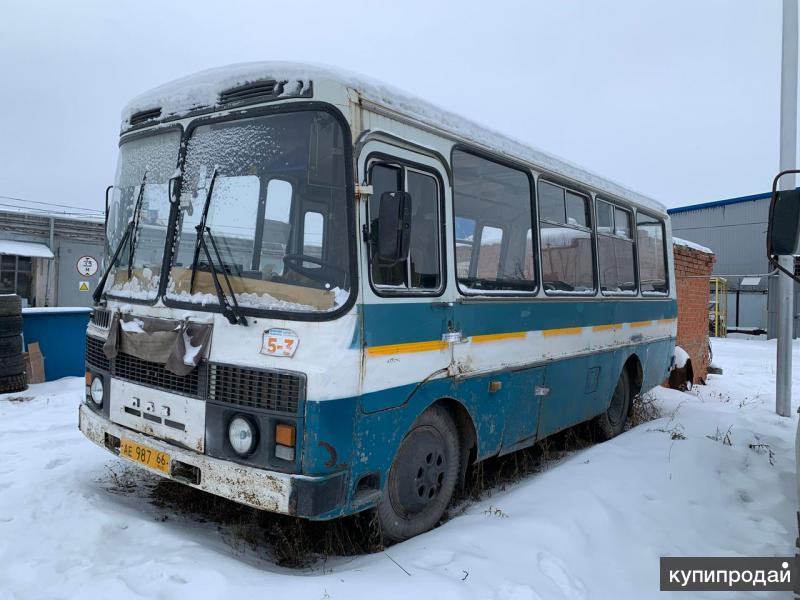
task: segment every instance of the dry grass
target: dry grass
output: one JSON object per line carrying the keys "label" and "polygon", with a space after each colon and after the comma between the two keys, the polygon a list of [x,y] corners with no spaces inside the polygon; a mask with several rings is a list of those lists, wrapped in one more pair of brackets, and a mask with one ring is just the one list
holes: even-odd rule
{"label": "dry grass", "polygon": [[628,429],[659,418],[663,415],[656,401],[655,397],[650,391],[642,395],[637,395],[634,399],[631,408],[630,416],[627,427]]}
{"label": "dry grass", "polygon": [[196,521],[215,523],[229,544],[237,551],[252,550],[260,554],[265,554],[277,565],[296,568],[306,568],[329,556],[349,556],[381,551],[383,546],[374,516],[371,512],[329,521],[316,522],[254,509],[176,482],[160,479],[150,493],[151,502],[156,506],[170,510]]}
{"label": "dry grass", "polygon": [[[324,568],[327,557],[360,555],[384,550],[385,545],[381,537],[374,511],[325,522],[316,522],[260,511],[175,482],[143,474],[137,467],[110,468],[106,481],[106,488],[114,494],[144,496],[160,510],[156,519],[164,521],[179,518],[215,526],[221,538],[238,554],[249,551],[278,565],[293,568]],[[563,431],[524,449],[478,463],[468,470],[465,487],[457,494],[445,520],[463,512],[474,502],[487,498],[528,476],[555,466],[565,456],[592,445],[597,441],[591,424],[585,423]],[[659,417],[660,413],[652,395],[635,398],[631,411],[631,427]],[[492,506],[491,516],[504,517],[502,509]]]}

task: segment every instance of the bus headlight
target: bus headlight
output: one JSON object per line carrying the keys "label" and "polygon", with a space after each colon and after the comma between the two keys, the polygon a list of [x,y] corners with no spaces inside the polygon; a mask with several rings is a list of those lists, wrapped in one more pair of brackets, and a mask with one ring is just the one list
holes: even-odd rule
{"label": "bus headlight", "polygon": [[256,436],[254,428],[248,420],[241,416],[236,416],[230,421],[228,433],[231,446],[238,455],[245,456],[252,452],[256,443]]}
{"label": "bus headlight", "polygon": [[104,393],[104,387],[103,383],[102,378],[98,376],[93,378],[90,388],[90,396],[93,402],[98,406],[102,406]]}

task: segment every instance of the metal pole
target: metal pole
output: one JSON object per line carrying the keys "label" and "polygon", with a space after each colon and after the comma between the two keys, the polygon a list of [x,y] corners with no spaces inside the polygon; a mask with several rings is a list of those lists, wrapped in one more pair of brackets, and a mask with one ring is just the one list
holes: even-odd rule
{"label": "metal pole", "polygon": [[[783,0],[782,39],[781,105],[780,122],[780,170],[796,168],[797,124],[798,48],[798,0]],[[794,281],[781,272],[778,276],[778,320],[777,343],[776,404],[776,412],[782,416],[789,417],[791,413],[792,344],[794,325]],[[782,190],[796,188],[795,176],[792,174],[782,177],[779,183]],[[794,256],[779,256],[779,264],[794,273]]]}

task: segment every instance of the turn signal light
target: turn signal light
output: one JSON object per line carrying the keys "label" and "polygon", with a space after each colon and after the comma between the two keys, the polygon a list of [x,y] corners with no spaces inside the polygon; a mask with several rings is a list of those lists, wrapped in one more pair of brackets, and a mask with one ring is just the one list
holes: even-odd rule
{"label": "turn signal light", "polygon": [[275,443],[293,448],[294,448],[296,441],[296,430],[294,425],[278,424],[275,431]]}

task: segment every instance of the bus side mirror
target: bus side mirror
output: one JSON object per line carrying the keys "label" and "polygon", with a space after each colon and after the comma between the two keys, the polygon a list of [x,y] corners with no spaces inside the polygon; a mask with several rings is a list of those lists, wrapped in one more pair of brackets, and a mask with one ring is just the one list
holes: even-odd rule
{"label": "bus side mirror", "polygon": [[800,189],[780,191],[773,194],[772,201],[770,206],[768,232],[767,240],[769,256],[794,255],[800,254],[800,201]]}
{"label": "bus side mirror", "polygon": [[394,191],[381,194],[376,236],[376,257],[380,262],[392,265],[407,260],[409,252],[411,209],[411,195],[403,191]]}

